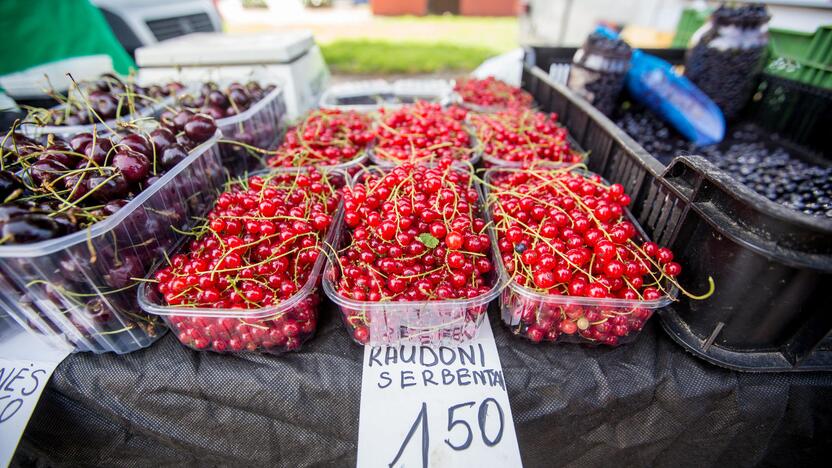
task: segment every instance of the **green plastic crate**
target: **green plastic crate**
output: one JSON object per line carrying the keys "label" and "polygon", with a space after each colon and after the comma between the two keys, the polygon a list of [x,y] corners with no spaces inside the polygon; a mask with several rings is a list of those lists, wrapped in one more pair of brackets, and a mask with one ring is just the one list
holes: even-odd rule
{"label": "green plastic crate", "polygon": [[808,58],[808,62],[828,67],[832,66],[832,25],[826,25],[818,28],[815,33],[810,45],[810,49]]}
{"label": "green plastic crate", "polygon": [[769,28],[770,40],[770,48],[775,57],[787,57],[799,61],[804,62],[808,60],[810,47],[815,34],[811,33],[773,28]]}
{"label": "green plastic crate", "polygon": [[706,22],[712,11],[711,9],[701,10],[690,8],[685,8],[679,20],[674,37],[671,43],[671,48],[687,48],[689,42],[694,33]]}
{"label": "green plastic crate", "polygon": [[826,89],[832,89],[832,25],[820,27],[813,33],[784,30],[774,28],[770,30],[770,57],[765,70],[774,75]]}

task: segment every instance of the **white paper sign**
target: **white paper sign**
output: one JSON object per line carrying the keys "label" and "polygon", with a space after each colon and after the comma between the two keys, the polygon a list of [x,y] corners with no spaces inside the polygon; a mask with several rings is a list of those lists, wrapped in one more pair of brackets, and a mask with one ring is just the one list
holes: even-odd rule
{"label": "white paper sign", "polygon": [[433,348],[425,346],[365,347],[362,385],[357,462],[358,467],[445,467],[474,466],[478,468],[522,466],[504,378],[490,325],[485,319],[477,339],[466,345]]}
{"label": "white paper sign", "polygon": [[57,344],[53,347],[48,346],[45,342],[26,333],[22,332],[11,336],[4,336],[0,345],[0,466],[8,466],[23,432],[45,386],[57,365],[71,352],[70,348]]}

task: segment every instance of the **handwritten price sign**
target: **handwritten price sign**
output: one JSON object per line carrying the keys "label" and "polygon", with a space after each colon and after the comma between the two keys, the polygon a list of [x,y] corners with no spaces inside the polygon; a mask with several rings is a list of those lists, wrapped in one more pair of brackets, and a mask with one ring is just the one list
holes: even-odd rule
{"label": "handwritten price sign", "polygon": [[485,321],[479,337],[469,344],[450,347],[432,347],[408,345],[391,347],[365,347],[357,463],[359,467],[413,467],[434,468],[450,466],[505,467],[522,466],[502,370],[489,323]]}
{"label": "handwritten price sign", "polygon": [[52,346],[24,332],[16,332],[0,325],[0,466],[7,466],[12,458],[19,440],[36,405],[41,394],[56,366],[68,355],[71,350],[62,346],[58,341]]}

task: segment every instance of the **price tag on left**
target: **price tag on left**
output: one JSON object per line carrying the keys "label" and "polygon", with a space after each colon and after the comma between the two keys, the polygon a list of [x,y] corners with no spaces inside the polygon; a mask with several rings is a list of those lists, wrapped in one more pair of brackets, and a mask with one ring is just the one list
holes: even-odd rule
{"label": "price tag on left", "polygon": [[4,336],[0,345],[0,466],[7,466],[10,462],[22,434],[43,390],[57,365],[71,352],[70,348],[56,346],[51,348],[42,341],[23,332],[13,336]]}

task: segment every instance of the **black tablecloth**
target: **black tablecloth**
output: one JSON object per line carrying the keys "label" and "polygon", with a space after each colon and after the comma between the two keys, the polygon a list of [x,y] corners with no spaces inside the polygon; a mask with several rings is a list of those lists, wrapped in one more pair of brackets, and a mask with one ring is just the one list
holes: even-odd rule
{"label": "black tablecloth", "polygon": [[[351,466],[355,464],[359,409],[362,349],[352,343],[332,311],[325,313],[317,335],[301,352],[282,356],[201,354],[182,347],[170,333],[148,349],[123,356],[75,354],[59,366],[43,395],[18,448],[13,465],[36,466]],[[700,466],[801,465],[827,453],[832,441],[832,374],[744,374],[721,369],[696,359],[666,338],[655,317],[635,343],[611,349],[561,345],[535,345],[510,335],[499,323],[492,323],[505,375],[524,466]]]}

